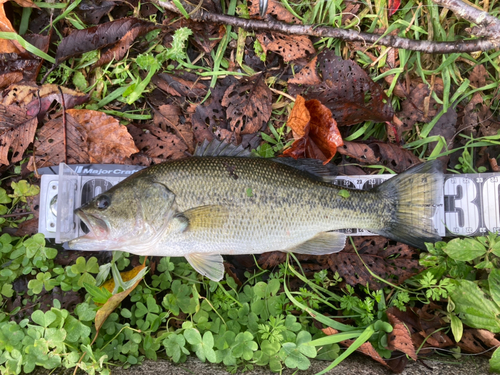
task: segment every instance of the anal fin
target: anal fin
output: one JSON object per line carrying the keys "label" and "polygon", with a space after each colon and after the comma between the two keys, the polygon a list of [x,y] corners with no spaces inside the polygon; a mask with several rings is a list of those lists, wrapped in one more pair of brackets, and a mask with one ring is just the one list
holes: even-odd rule
{"label": "anal fin", "polygon": [[340,252],[345,247],[346,239],[346,235],[342,233],[338,232],[321,232],[309,240],[287,251],[301,254],[318,255],[322,255]]}
{"label": "anal fin", "polygon": [[213,253],[192,253],[185,256],[190,265],[199,273],[214,281],[219,281],[223,279],[224,273],[223,257],[219,254]]}

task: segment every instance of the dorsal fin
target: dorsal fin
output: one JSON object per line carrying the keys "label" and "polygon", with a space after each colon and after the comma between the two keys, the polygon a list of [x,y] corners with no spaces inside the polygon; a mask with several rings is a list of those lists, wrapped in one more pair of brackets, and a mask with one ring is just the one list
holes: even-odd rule
{"label": "dorsal fin", "polygon": [[205,139],[202,144],[197,146],[193,156],[215,156],[238,157],[251,157],[253,156],[250,150],[244,148],[240,145],[238,146],[216,139],[215,139],[210,142]]}
{"label": "dorsal fin", "polygon": [[[323,181],[332,183],[338,175],[338,168],[334,165],[330,164],[324,165],[322,161],[314,159],[300,159],[296,160],[288,157],[276,157],[271,159],[274,161],[305,172]],[[208,156],[241,157],[257,157],[248,149],[244,148],[240,145],[236,146],[230,143],[216,139],[215,139],[210,142],[205,139],[202,144],[198,145],[193,156]]]}
{"label": "dorsal fin", "polygon": [[272,159],[274,161],[291,167],[300,170],[309,174],[325,182],[332,183],[339,174],[338,167],[334,165],[329,163],[325,165],[323,163],[321,160],[313,159],[295,159],[288,157],[277,157]]}

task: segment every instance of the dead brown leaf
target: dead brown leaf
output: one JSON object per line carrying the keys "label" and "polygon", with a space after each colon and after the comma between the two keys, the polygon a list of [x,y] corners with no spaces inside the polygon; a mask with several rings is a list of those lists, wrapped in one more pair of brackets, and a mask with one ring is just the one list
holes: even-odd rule
{"label": "dead brown leaf", "polygon": [[197,143],[201,143],[205,139],[212,141],[214,132],[218,129],[227,129],[228,125],[226,116],[226,112],[221,103],[227,88],[237,81],[233,77],[229,77],[224,79],[220,85],[218,82],[207,101],[200,105],[195,105],[192,109],[194,112],[191,117],[195,138]]}
{"label": "dead brown leaf", "polygon": [[[267,9],[266,14],[270,14],[274,16],[279,20],[286,23],[297,24],[302,24],[299,19],[294,16],[278,1],[273,0],[269,0]],[[259,0],[248,0],[247,2],[250,15],[254,16],[258,16],[260,12],[259,7]]]}
{"label": "dead brown leaf", "polygon": [[[113,56],[124,56],[132,41],[131,36],[136,36],[143,35],[157,27],[157,26],[150,22],[136,18],[131,17],[129,18],[122,18],[95,26],[90,28],[74,31],[63,39],[58,45],[56,53],[56,61],[58,64],[70,57],[76,56],[86,52],[92,51],[115,45],[119,41],[125,38],[123,43],[118,44],[119,50],[114,51],[105,59],[108,59]],[[130,32],[134,29],[138,29],[138,32]]]}
{"label": "dead brown leaf", "polygon": [[317,99],[331,110],[339,126],[347,126],[368,120],[383,122],[392,120],[394,113],[391,105],[381,86],[374,82],[353,60],[343,60],[330,50],[325,50],[318,55],[317,65],[318,75],[322,77],[322,82],[318,85],[303,85],[289,84],[289,92],[293,95],[301,95],[308,99]]}
{"label": "dead brown leaf", "polygon": [[354,158],[364,163],[370,164],[374,164],[378,163],[380,159],[376,156],[373,150],[366,144],[354,142],[345,141],[343,146],[339,147],[338,151],[340,154]]}
{"label": "dead brown leaf", "polygon": [[[431,96],[431,90],[427,84],[421,82],[419,83],[415,82],[406,100],[402,104],[402,111],[397,114],[398,118],[404,123],[403,130],[407,131],[412,129],[416,122],[430,122],[442,108]],[[440,95],[442,94],[442,86],[438,81],[433,87],[433,91]]]}
{"label": "dead brown leaf", "polygon": [[186,157],[187,146],[180,138],[173,134],[151,125],[145,124],[143,125],[130,125],[129,130],[139,150],[147,156],[163,161],[170,159],[172,160]]}
{"label": "dead brown leaf", "polygon": [[222,106],[227,107],[226,112],[226,116],[229,122],[230,130],[238,134],[251,134],[260,130],[267,122],[270,118],[272,109],[272,93],[266,84],[262,74],[258,74],[251,77],[241,79],[239,82],[232,85],[226,90],[221,102]]}
{"label": "dead brown leaf", "polygon": [[95,66],[102,66],[107,64],[114,60],[115,61],[120,61],[128,52],[132,44],[137,37],[141,36],[154,29],[156,26],[149,24],[144,24],[139,27],[134,27],[126,32],[120,39],[117,43],[101,53],[99,60],[95,64]]}
{"label": "dead brown leaf", "polygon": [[[20,54],[25,54],[26,52],[24,48],[16,41],[4,39],[0,39],[0,54],[7,54],[11,53]],[[4,0],[0,4],[0,32],[12,32],[16,33],[16,31],[13,27],[5,12],[3,3],[7,2]]]}
{"label": "dead brown leaf", "polygon": [[287,123],[300,138],[295,140],[291,147],[282,154],[285,156],[290,156],[296,159],[301,158],[310,158],[323,160],[325,164],[329,162],[335,154],[338,147],[343,145],[343,141],[340,135],[336,122],[333,118],[330,110],[317,100],[312,100],[306,101],[299,95],[297,98]]}
{"label": "dead brown leaf", "polygon": [[473,333],[476,330],[472,329],[465,329],[462,336],[461,340],[457,344],[464,352],[471,353],[481,353],[485,351],[485,347],[482,346],[482,344],[476,337]]}
{"label": "dead brown leaf", "polygon": [[184,96],[195,99],[196,98],[205,96],[207,92],[207,88],[203,82],[199,81],[197,77],[184,72],[178,72],[178,74],[161,73],[153,76],[152,81],[158,87],[171,95],[183,97]]}
{"label": "dead brown leaf", "polygon": [[401,173],[411,167],[420,163],[420,159],[414,155],[411,151],[407,150],[396,144],[377,142],[371,142],[367,144],[355,142],[345,142],[343,146],[338,149],[339,153],[357,160],[362,163],[373,164],[381,164],[386,166],[397,173]]}
{"label": "dead brown leaf", "polygon": [[[375,237],[354,237],[354,243],[360,256],[373,273],[377,275],[383,279],[388,280],[397,285],[401,284],[405,280],[420,272],[423,268],[419,265],[417,251],[407,245],[399,243],[392,246],[387,238]],[[337,273],[349,284],[353,286],[357,284],[364,285],[368,283],[372,289],[379,289],[385,285],[377,280],[368,272],[356,253],[353,249],[352,244],[348,243],[345,249],[341,252],[320,258],[328,263],[332,271]]]}
{"label": "dead brown leaf", "polygon": [[194,136],[191,124],[187,123],[188,122],[181,123],[181,118],[182,112],[179,106],[168,104],[170,105],[161,105],[158,109],[158,111],[154,110],[154,115],[153,122],[164,131],[171,130],[186,144],[188,152],[192,154],[195,148]]}
{"label": "dead brown leaf", "polygon": [[37,117],[28,116],[23,108],[13,105],[4,105],[0,104],[0,165],[8,165],[22,160],[24,152],[33,141],[38,123]]}
{"label": "dead brown leaf", "polygon": [[[28,116],[43,116],[53,102],[56,101],[62,103],[59,86],[52,84],[48,84],[41,86],[33,84],[21,84],[9,87],[8,90],[4,93],[3,102],[4,105],[10,105],[15,104],[26,108]],[[65,108],[68,109],[81,104],[88,100],[88,95],[64,87],[60,87],[64,96]]]}
{"label": "dead brown leaf", "polygon": [[63,118],[60,116],[45,124],[39,131],[37,135],[37,139],[34,144],[36,167],[39,168],[56,165],[62,162],[66,162],[70,164],[86,163],[90,162],[87,143],[87,135],[79,130],[80,126],[76,120],[71,116],[67,116],[66,121],[66,130],[67,134],[66,139],[66,148],[64,144]]}
{"label": "dead brown leaf", "polygon": [[317,55],[293,77],[288,80],[288,83],[297,84],[313,85],[317,85],[321,83],[321,80],[317,73],[316,67],[317,61]]}
{"label": "dead brown leaf", "polygon": [[80,126],[79,129],[81,133],[86,133],[90,162],[94,163],[113,164],[111,163],[123,164],[133,154],[139,151],[135,145],[132,138],[126,127],[122,125],[113,117],[97,111],[78,109],[68,109],[67,115],[72,116]]}
{"label": "dead brown leaf", "polygon": [[308,36],[296,35],[287,35],[274,32],[272,33],[267,33],[257,34],[257,38],[262,46],[264,53],[271,51],[281,56],[285,62],[289,62],[295,60],[306,57],[316,52],[312,42]]}
{"label": "dead brown leaf", "polygon": [[408,330],[403,323],[392,314],[387,313],[387,315],[389,322],[393,327],[393,331],[388,334],[388,349],[393,351],[398,350],[406,354],[414,360],[417,360],[417,356],[410,334]]}

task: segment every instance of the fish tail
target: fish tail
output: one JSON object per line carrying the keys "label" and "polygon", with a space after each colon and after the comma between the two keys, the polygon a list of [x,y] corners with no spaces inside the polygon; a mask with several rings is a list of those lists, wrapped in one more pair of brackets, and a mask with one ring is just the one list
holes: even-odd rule
{"label": "fish tail", "polygon": [[376,192],[380,195],[381,200],[387,203],[390,214],[386,216],[382,225],[383,229],[374,231],[379,234],[397,241],[403,242],[418,248],[425,249],[425,242],[435,242],[441,239],[435,228],[433,217],[438,206],[443,204],[443,183],[444,179],[441,161],[435,160],[418,165],[399,175],[388,180],[376,188]]}

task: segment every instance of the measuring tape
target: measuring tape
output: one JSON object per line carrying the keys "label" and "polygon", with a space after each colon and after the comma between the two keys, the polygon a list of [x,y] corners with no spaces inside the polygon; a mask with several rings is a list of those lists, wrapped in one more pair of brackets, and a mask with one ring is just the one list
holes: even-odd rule
{"label": "measuring tape", "polygon": [[[41,185],[39,221],[39,232],[44,234],[46,238],[55,238],[57,243],[63,243],[84,234],[84,228],[72,211],[144,167],[127,165],[67,165],[62,162],[59,167],[42,168],[38,172],[42,174]],[[443,202],[437,209],[433,219],[437,232],[441,236],[480,236],[491,232],[500,233],[500,173],[480,173],[478,174],[463,174],[445,175],[443,189]],[[363,175],[361,176],[338,176],[333,182],[336,186],[352,189],[369,190],[395,175]],[[362,229],[353,228],[341,230],[347,234],[355,236],[374,234]]]}

